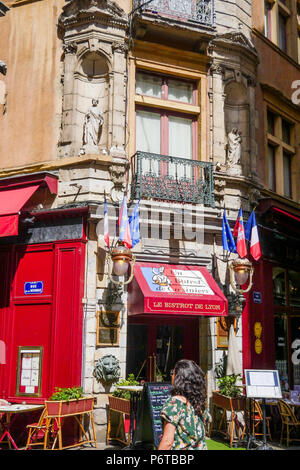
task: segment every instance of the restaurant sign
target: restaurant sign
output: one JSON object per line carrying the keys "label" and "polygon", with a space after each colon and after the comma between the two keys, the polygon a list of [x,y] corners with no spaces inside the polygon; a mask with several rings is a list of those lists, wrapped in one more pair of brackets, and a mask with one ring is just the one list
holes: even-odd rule
{"label": "restaurant sign", "polygon": [[217,316],[227,314],[227,300],[217,284],[205,267],[142,263],[137,263],[134,268],[135,278],[129,290],[129,298],[130,314],[146,313],[155,314],[209,315]]}

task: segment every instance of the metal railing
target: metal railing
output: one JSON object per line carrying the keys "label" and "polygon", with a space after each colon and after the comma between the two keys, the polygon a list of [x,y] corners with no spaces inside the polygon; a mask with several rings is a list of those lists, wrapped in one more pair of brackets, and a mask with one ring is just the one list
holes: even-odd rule
{"label": "metal railing", "polygon": [[212,207],[214,206],[213,164],[210,162],[205,162],[138,151],[132,158],[132,176],[131,195],[132,199],[149,198],[159,200],[201,204]]}
{"label": "metal railing", "polygon": [[153,0],[146,3],[145,0],[134,0],[133,5],[133,9],[137,11],[164,15],[177,19],[184,22],[190,21],[208,26],[215,26],[215,17],[214,0]]}

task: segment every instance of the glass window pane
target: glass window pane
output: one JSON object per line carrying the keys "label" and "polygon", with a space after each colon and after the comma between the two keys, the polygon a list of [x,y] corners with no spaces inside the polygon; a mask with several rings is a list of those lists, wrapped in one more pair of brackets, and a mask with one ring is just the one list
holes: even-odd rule
{"label": "glass window pane", "polygon": [[278,45],[281,50],[285,52],[287,52],[287,20],[285,16],[283,14],[279,13],[278,18]]}
{"label": "glass window pane", "polygon": [[286,297],[285,276],[285,271],[283,268],[277,267],[273,269],[273,292],[274,304],[277,305],[286,305]]}
{"label": "glass window pane", "polygon": [[[173,116],[169,116],[169,155],[175,157],[186,159],[192,159],[192,120]],[[175,177],[186,178],[191,178],[191,167],[188,163],[188,166],[184,161],[182,164],[178,163],[169,163],[168,168],[168,174]]]}
{"label": "glass window pane", "polygon": [[289,284],[289,305],[292,306],[296,307],[300,307],[300,273],[295,271],[290,271],[288,272]]}
{"label": "glass window pane", "polygon": [[169,116],[169,155],[171,156],[189,159],[193,158],[192,157],[192,125],[193,121],[191,119],[178,117],[174,116]]}
{"label": "glass window pane", "polygon": [[190,83],[182,81],[170,79],[168,79],[168,99],[192,104],[193,102],[193,85]]}
{"label": "glass window pane", "polygon": [[160,131],[161,133],[160,118],[161,120],[160,114],[146,111],[142,111],[138,110],[136,113],[136,150],[153,153],[160,154],[160,138],[161,140]]}
{"label": "glass window pane", "polygon": [[268,111],[267,114],[267,119],[268,133],[272,135],[275,135],[275,115],[270,111]]}
{"label": "glass window pane", "polygon": [[161,77],[144,73],[138,72],[136,76],[136,93],[138,94],[150,96],[158,98],[161,98],[162,90],[162,79]]}
{"label": "glass window pane", "polygon": [[270,19],[271,11],[271,6],[269,2],[265,0],[265,7],[264,20],[264,24],[265,36],[270,39],[271,39],[271,17]]}
{"label": "glass window pane", "polygon": [[291,142],[291,124],[285,120],[283,118],[282,120],[282,139],[285,143],[290,144]]}
{"label": "glass window pane", "polygon": [[275,348],[275,365],[279,373],[282,391],[286,391],[289,390],[288,367],[288,355],[287,332],[287,321],[286,317],[276,315],[274,319]]}
{"label": "glass window pane", "polygon": [[275,162],[275,149],[273,146],[269,145],[268,145],[268,155],[269,175],[269,188],[273,191],[277,190],[276,189],[276,181]]}
{"label": "glass window pane", "polygon": [[284,194],[287,198],[292,196],[291,179],[291,156],[285,152],[283,152],[283,169],[284,189]]}

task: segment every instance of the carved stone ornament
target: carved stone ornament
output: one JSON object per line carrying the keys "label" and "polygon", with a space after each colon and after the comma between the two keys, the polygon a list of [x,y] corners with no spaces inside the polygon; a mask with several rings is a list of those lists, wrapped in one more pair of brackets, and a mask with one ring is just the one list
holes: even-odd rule
{"label": "carved stone ornament", "polygon": [[76,54],[77,50],[77,44],[75,43],[71,43],[67,44],[63,44],[63,50],[65,54]]}
{"label": "carved stone ornament", "polygon": [[125,184],[125,178],[128,167],[128,163],[123,164],[117,164],[115,163],[110,165],[108,169],[109,171],[111,181],[113,182],[115,187],[123,187]]}
{"label": "carved stone ornament", "polygon": [[259,202],[261,198],[261,193],[259,190],[259,189],[252,187],[249,191],[248,195],[249,201],[252,206],[258,206]]}
{"label": "carved stone ornament", "polygon": [[127,17],[125,13],[115,2],[107,0],[70,0],[63,8],[63,12],[60,17],[58,22],[59,28],[64,29],[71,27],[75,24],[81,24],[90,23],[93,21],[97,20],[103,24],[110,25],[117,25],[125,29],[127,25]]}
{"label": "carved stone ornament", "polygon": [[241,133],[237,128],[233,128],[228,134],[227,139],[228,137],[227,152],[228,150],[227,158],[227,162],[230,167],[234,165],[240,164],[241,154],[241,148],[242,138]]}
{"label": "carved stone ornament", "polygon": [[0,73],[3,73],[1,74],[6,75],[7,71],[7,67],[5,63],[4,62],[0,60]]}
{"label": "carved stone ornament", "polygon": [[118,381],[120,377],[121,373],[120,364],[119,366],[119,361],[115,356],[111,355],[106,355],[98,360],[95,366],[94,371],[94,375],[97,380],[105,384],[111,384]]}

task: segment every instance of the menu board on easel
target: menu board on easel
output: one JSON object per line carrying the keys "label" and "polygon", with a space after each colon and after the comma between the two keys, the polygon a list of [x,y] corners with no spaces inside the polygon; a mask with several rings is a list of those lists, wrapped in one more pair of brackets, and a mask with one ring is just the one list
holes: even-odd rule
{"label": "menu board on easel", "polygon": [[19,346],[18,351],[17,377],[16,392],[16,396],[40,396],[41,390],[42,362],[43,358],[43,346],[35,347],[27,347]]}

